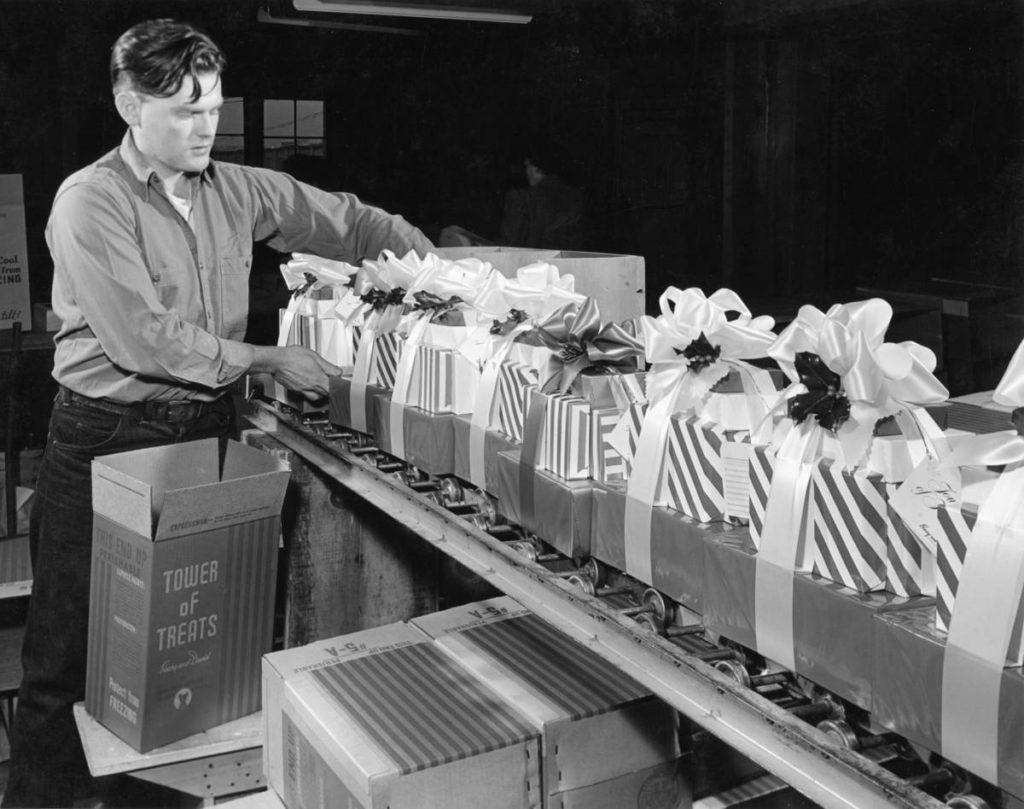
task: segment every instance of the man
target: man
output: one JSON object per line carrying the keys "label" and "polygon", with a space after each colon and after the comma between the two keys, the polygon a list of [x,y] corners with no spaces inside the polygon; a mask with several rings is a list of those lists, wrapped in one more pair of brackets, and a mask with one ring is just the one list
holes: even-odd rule
{"label": "man", "polygon": [[559,172],[565,161],[557,148],[543,140],[533,143],[524,160],[527,188],[511,190],[505,197],[499,239],[501,244],[541,248],[581,249],[584,207],[584,198],[581,190],[565,182]]}
{"label": "man", "polygon": [[119,148],[68,178],[57,192],[46,234],[54,262],[53,309],[63,322],[56,338],[54,376],[59,383],[29,531],[35,578],[23,651],[24,674],[14,728],[10,778],[3,807],[66,806],[92,790],[71,707],[84,696],[92,512],[90,462],[96,455],[232,433],[235,425],[228,387],[247,371],[268,373],[286,387],[311,399],[324,394],[337,368],[302,347],[259,347],[244,343],[252,241],[265,239],[279,251],[302,250],[353,262],[384,249],[429,251],[431,243],[408,223],[345,194],[331,195],[271,170],[216,163],[210,159],[222,97],[220,78],[225,62],[215,43],[193,27],[167,19],[136,24],[118,39],[112,51],[111,74],[116,109],[129,127]]}

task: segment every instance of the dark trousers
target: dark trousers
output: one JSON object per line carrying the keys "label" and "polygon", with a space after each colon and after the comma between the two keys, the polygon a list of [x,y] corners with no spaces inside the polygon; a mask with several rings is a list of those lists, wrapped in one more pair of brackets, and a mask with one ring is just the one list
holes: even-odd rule
{"label": "dark trousers", "polygon": [[84,700],[92,533],[91,464],[93,457],[135,449],[212,437],[226,438],[235,432],[235,413],[230,396],[201,406],[170,407],[148,403],[126,406],[104,400],[90,400],[61,388],[54,404],[30,522],[30,549],[33,567],[33,589],[30,599],[22,658],[24,671],[13,730],[10,777],[2,806],[6,809],[16,807],[65,807],[94,793],[72,711],[73,703]]}

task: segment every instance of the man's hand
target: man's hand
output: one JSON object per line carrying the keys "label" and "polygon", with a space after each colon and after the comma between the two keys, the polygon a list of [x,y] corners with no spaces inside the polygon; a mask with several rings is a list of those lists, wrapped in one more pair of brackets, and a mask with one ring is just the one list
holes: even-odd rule
{"label": "man's hand", "polygon": [[301,346],[286,346],[284,347],[255,347],[255,358],[249,370],[260,373],[270,373],[278,383],[312,401],[328,395],[329,386],[328,377],[341,375],[341,369],[325,360],[309,349]]}

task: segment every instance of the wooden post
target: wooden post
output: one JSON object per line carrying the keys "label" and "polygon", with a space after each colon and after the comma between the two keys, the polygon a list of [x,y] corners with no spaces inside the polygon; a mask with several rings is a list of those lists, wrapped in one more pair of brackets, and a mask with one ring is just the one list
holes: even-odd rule
{"label": "wooden post", "polygon": [[439,555],[435,549],[385,514],[331,481],[267,435],[255,432],[246,433],[247,443],[284,454],[292,464],[292,478],[283,514],[284,553],[282,557],[284,593],[278,593],[284,604],[284,644],[285,648],[413,617],[439,609]]}

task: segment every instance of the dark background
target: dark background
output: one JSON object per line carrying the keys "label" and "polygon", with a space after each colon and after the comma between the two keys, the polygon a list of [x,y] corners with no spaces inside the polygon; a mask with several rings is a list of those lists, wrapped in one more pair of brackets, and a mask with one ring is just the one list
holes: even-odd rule
{"label": "dark background", "polygon": [[[53,193],[64,176],[115,146],[124,132],[111,100],[106,65],[111,44],[127,26],[151,16],[173,16],[200,24],[222,45],[229,59],[224,95],[325,99],[328,159],[318,179],[329,190],[351,190],[411,220],[435,239],[444,225],[457,224],[488,235],[496,233],[504,193],[522,174],[517,144],[540,131],[571,150],[571,175],[588,194],[587,236],[571,248],[641,254],[647,259],[649,308],[665,285],[734,286],[745,298],[837,301],[853,295],[857,284],[923,283],[934,276],[1018,288],[1022,279],[1024,7],[1018,0],[719,0],[504,0],[536,13],[529,25],[417,21],[331,15],[334,21],[402,27],[414,35],[258,23],[256,0],[0,0],[0,172],[21,172],[25,178],[33,301],[48,299],[51,268],[42,234]],[[303,18],[286,0],[273,0],[271,13]]]}

